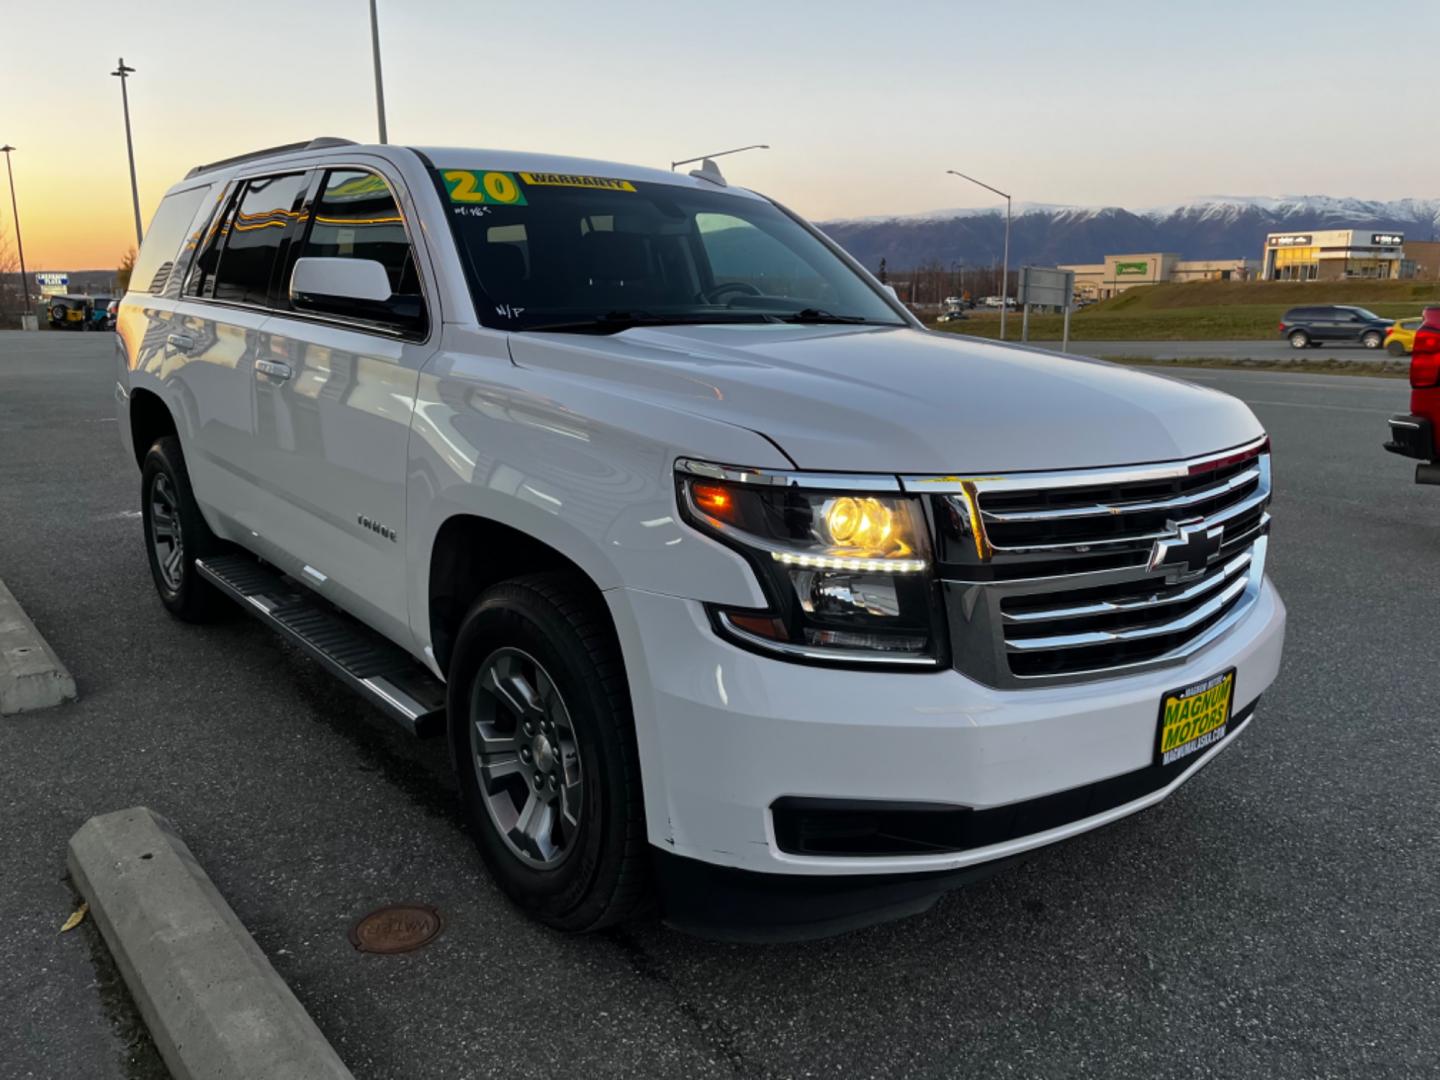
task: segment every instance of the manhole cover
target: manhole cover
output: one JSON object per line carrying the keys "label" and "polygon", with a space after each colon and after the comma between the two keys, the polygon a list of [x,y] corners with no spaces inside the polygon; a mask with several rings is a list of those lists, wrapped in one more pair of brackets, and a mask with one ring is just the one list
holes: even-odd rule
{"label": "manhole cover", "polygon": [[437,909],[426,904],[397,904],[383,907],[363,917],[353,925],[348,934],[351,942],[358,951],[380,954],[398,954],[415,950],[431,942],[443,930],[443,921]]}

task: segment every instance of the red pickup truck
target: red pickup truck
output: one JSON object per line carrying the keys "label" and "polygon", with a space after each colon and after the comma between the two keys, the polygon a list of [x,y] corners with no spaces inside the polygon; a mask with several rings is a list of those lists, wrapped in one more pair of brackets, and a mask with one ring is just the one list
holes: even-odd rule
{"label": "red pickup truck", "polygon": [[1416,483],[1440,484],[1440,448],[1435,438],[1440,429],[1440,307],[1428,307],[1424,309],[1422,324],[1416,332],[1412,350],[1409,376],[1411,388],[1410,414],[1392,416],[1389,422],[1391,437],[1383,446],[1391,452],[1420,460],[1416,467]]}

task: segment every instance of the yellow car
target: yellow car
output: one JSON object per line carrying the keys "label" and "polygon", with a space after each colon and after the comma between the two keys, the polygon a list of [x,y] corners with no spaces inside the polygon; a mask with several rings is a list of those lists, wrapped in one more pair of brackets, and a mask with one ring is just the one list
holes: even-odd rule
{"label": "yellow car", "polygon": [[1423,318],[1409,318],[1395,321],[1387,331],[1384,343],[1388,353],[1393,356],[1400,356],[1407,355],[1412,351],[1416,331],[1423,322]]}

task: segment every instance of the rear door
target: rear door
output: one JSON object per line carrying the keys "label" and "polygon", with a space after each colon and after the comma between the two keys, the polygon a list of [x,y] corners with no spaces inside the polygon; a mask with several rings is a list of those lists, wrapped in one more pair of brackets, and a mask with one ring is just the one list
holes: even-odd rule
{"label": "rear door", "polygon": [[[329,168],[317,174],[287,268],[282,271],[253,382],[258,453],[253,463],[282,544],[297,562],[286,568],[324,595],[403,645],[410,642],[405,586],[406,472],[409,434],[419,372],[438,348],[439,316],[427,299],[435,294],[412,203],[399,177],[379,164]],[[402,306],[422,312],[420,321],[395,319],[378,306],[371,317],[328,315],[298,309],[288,300],[288,268],[300,257],[354,258],[380,261]]]}
{"label": "rear door", "polygon": [[222,534],[244,536],[246,544],[268,557],[275,553],[255,467],[256,452],[252,386],[263,325],[269,317],[268,302],[272,277],[295,226],[298,208],[309,179],[304,169],[245,178],[232,184],[226,203],[210,225],[185,282],[181,299],[165,337],[165,348],[172,361],[173,385],[190,437],[185,448],[187,465],[199,500],[218,517]]}
{"label": "rear door", "polygon": [[1338,331],[1338,325],[1336,320],[1337,310],[1332,307],[1319,307],[1308,309],[1307,321],[1312,339],[1319,341],[1333,340]]}

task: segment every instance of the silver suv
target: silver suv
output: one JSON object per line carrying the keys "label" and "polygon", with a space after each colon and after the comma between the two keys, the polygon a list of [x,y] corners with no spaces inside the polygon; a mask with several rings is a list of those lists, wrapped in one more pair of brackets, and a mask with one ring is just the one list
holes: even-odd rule
{"label": "silver suv", "polygon": [[448,738],[479,850],[499,884],[533,915],[563,930],[592,930],[658,905],[674,925],[742,937],[822,933],[925,907],[938,893],[1020,855],[1160,801],[1239,735],[1280,665],[1285,610],[1265,575],[1270,489],[1269,440],[1245,405],[1214,391],[1109,365],[926,331],[881,285],[816,229],[767,197],[729,186],[712,164],[688,176],[617,164],[496,151],[363,146],[321,139],[198,167],[168,192],[152,223],[118,316],[120,430],[141,472],[146,549],[161,601],[179,618],[200,622],[239,606],[298,643],[348,685],[416,733]]}

